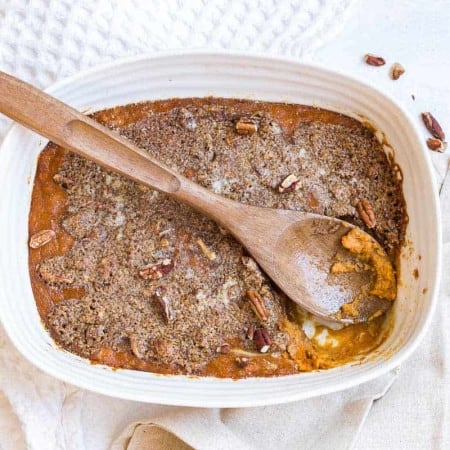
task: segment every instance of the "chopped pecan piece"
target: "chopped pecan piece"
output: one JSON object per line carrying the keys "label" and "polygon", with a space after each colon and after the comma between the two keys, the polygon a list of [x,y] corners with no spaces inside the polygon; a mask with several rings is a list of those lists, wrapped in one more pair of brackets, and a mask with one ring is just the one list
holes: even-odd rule
{"label": "chopped pecan piece", "polygon": [[182,127],[190,131],[194,131],[197,127],[197,123],[194,115],[192,112],[185,108],[180,108],[179,112],[178,113],[178,117],[177,117],[179,122]]}
{"label": "chopped pecan piece", "polygon": [[163,315],[166,323],[173,321],[175,317],[175,313],[173,309],[169,298],[166,293],[166,289],[162,286],[159,286],[154,292],[154,297],[158,302],[160,304]]}
{"label": "chopped pecan piece", "polygon": [[253,339],[257,349],[259,352],[264,353],[268,352],[269,349],[272,342],[268,333],[266,329],[264,328],[259,328],[255,330],[255,331]]}
{"label": "chopped pecan piece", "polygon": [[165,248],[169,247],[170,243],[168,239],[164,238],[162,239],[161,239],[160,243],[161,247]]}
{"label": "chopped pecan piece", "polygon": [[246,296],[250,302],[253,310],[257,316],[261,321],[265,322],[269,319],[269,314],[265,306],[264,301],[260,294],[256,291],[251,289],[246,292]]}
{"label": "chopped pecan piece", "polygon": [[313,191],[309,191],[306,196],[306,203],[309,209],[314,213],[319,214],[323,214],[325,209],[324,207],[319,200],[317,195]]}
{"label": "chopped pecan piece", "polygon": [[241,260],[246,270],[243,272],[243,276],[248,286],[252,286],[253,289],[260,289],[263,284],[265,280],[264,276],[261,270],[256,262],[253,258],[246,256],[242,256]]}
{"label": "chopped pecan piece", "polygon": [[216,352],[219,353],[224,354],[228,354],[230,352],[231,348],[229,344],[227,343],[225,343],[216,348]]}
{"label": "chopped pecan piece", "polygon": [[53,181],[57,184],[61,186],[62,188],[67,189],[71,186],[73,185],[73,181],[70,179],[58,173],[53,176]]}
{"label": "chopped pecan piece", "polygon": [[52,285],[59,285],[63,284],[69,285],[75,283],[75,276],[74,272],[64,267],[63,262],[63,258],[60,256],[52,258],[42,261],[37,267],[38,272],[41,277],[47,284]]}
{"label": "chopped pecan piece", "polygon": [[135,335],[130,335],[132,336],[129,336],[130,345],[132,353],[138,358],[140,359],[144,358],[145,354],[145,343],[139,337]]}
{"label": "chopped pecan piece", "polygon": [[385,64],[386,63],[384,59],[382,57],[371,54],[366,54],[364,57],[365,62],[369,65],[374,66],[381,66]]}
{"label": "chopped pecan piece", "polygon": [[56,232],[50,229],[45,229],[47,230],[42,230],[32,235],[29,242],[29,246],[34,249],[41,247],[45,245],[51,241],[56,238]]}
{"label": "chopped pecan piece", "polygon": [[256,329],[254,325],[250,325],[246,332],[246,337],[251,340],[253,340],[254,334]]}
{"label": "chopped pecan piece", "polygon": [[279,187],[279,192],[282,193],[288,192],[292,192],[298,189],[298,184],[299,180],[294,174],[290,174],[289,176],[284,179],[281,183]]}
{"label": "chopped pecan piece", "polygon": [[366,199],[362,199],[357,205],[357,209],[360,217],[369,229],[374,228],[376,224],[376,220],[374,212],[371,203]]}
{"label": "chopped pecan piece", "polygon": [[248,256],[242,256],[241,259],[241,261],[243,264],[249,271],[254,272],[258,272],[259,274],[260,270],[259,267],[254,259]]}
{"label": "chopped pecan piece", "polygon": [[405,69],[404,68],[401,64],[397,63],[394,63],[391,68],[391,77],[393,80],[397,80],[405,73]]}
{"label": "chopped pecan piece", "polygon": [[159,232],[158,236],[162,238],[163,237],[171,233],[172,231],[172,229],[168,228],[166,229],[165,229]]}
{"label": "chopped pecan piece", "polygon": [[200,239],[199,239],[196,241],[202,252],[209,260],[214,260],[216,259],[216,255],[215,252],[211,251],[204,242]]}
{"label": "chopped pecan piece", "polygon": [[197,173],[197,170],[191,167],[189,167],[184,170],[184,173],[183,173],[186,178],[193,179]]}
{"label": "chopped pecan piece", "polygon": [[174,264],[173,260],[167,258],[158,263],[157,264],[145,267],[139,271],[139,276],[144,279],[149,279],[156,280],[161,278],[171,272],[174,268]]}
{"label": "chopped pecan piece", "polygon": [[441,141],[445,141],[445,134],[440,124],[430,112],[423,112],[421,115],[424,124],[430,133],[436,138],[440,139]]}
{"label": "chopped pecan piece", "polygon": [[235,361],[236,365],[240,368],[244,368],[248,366],[250,359],[246,357],[236,357]]}
{"label": "chopped pecan piece", "polygon": [[428,138],[427,140],[427,144],[428,148],[434,151],[441,152],[441,153],[445,151],[447,147],[447,143],[440,140],[441,139],[433,138]]}
{"label": "chopped pecan piece", "polygon": [[257,121],[251,118],[241,117],[238,121],[235,128],[237,133],[241,135],[251,135],[257,132],[258,130],[258,126]]}
{"label": "chopped pecan piece", "polygon": [[367,320],[369,322],[379,317],[385,313],[382,310],[378,310],[374,312]]}

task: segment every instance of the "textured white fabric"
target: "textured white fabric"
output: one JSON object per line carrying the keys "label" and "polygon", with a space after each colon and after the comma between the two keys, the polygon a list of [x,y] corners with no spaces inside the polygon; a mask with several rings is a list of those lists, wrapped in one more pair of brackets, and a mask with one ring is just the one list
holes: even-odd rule
{"label": "textured white fabric", "polygon": [[[68,0],[2,0],[0,4],[0,68],[42,87],[60,78],[90,66],[123,56],[168,49],[204,47],[242,49],[307,58],[322,44],[338,33],[354,9],[356,0],[251,0],[237,1],[215,0],[123,0],[72,1]],[[197,448],[229,448],[225,444],[218,446],[209,430],[193,429],[191,425],[197,420],[207,420],[212,424],[220,422],[221,432],[234,438],[235,448],[348,448],[357,437],[359,430],[375,399],[381,397],[396,378],[397,373],[392,373],[367,385],[342,393],[290,405],[248,410],[198,411],[116,400],[72,387],[47,376],[27,363],[18,353],[0,329],[0,450],[41,449],[108,449],[116,436],[115,449],[124,448],[134,427],[131,422],[151,422],[173,430]],[[277,416],[290,432],[259,442],[266,429],[279,430]],[[443,377],[442,359],[430,356],[430,364],[435,364],[437,372],[424,374],[428,382],[435,375]],[[260,411],[272,419],[259,428],[253,425]],[[4,133],[8,122],[0,117],[0,138]],[[407,390],[414,408],[415,386]],[[365,441],[359,440],[356,446],[365,448]],[[440,410],[431,405],[430,411]]]}
{"label": "textured white fabric", "polygon": [[[129,0],[1,0],[0,5],[0,68],[44,88],[55,80],[91,66],[126,56],[171,49],[208,47],[212,49],[228,48],[304,57],[311,54],[321,44],[338,33],[357,0]],[[2,118],[0,124],[0,132],[4,129],[6,121]]]}

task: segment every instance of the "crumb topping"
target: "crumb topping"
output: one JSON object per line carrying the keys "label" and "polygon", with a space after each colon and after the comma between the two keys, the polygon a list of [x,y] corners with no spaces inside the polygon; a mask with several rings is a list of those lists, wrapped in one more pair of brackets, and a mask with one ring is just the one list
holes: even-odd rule
{"label": "crumb topping", "polygon": [[[199,373],[219,354],[227,354],[235,348],[250,352],[262,350],[271,354],[304,355],[307,347],[310,361],[315,348],[298,326],[295,333],[287,319],[290,301],[280,293],[239,244],[215,223],[163,194],[128,180],[67,151],[53,179],[67,193],[67,207],[61,220],[62,227],[75,241],[67,253],[42,260],[36,268],[42,280],[52,289],[73,289],[84,294],[53,303],[45,319],[55,339],[64,347],[85,357],[94,358],[106,348],[119,352],[131,351],[137,358],[170,366],[176,373]],[[355,121],[345,125],[321,120],[303,120],[290,132],[282,121],[263,108],[244,115],[239,107],[216,100],[197,105],[174,107],[166,111],[148,111],[142,120],[115,129],[167,165],[214,192],[247,204],[319,213],[348,220],[372,234],[392,257],[402,241],[405,208],[400,185],[391,165],[371,131]],[[358,204],[363,198],[370,202],[376,221],[370,229],[358,213]],[[298,370],[315,367],[291,357]],[[248,330],[253,327],[260,342],[248,338]]]}

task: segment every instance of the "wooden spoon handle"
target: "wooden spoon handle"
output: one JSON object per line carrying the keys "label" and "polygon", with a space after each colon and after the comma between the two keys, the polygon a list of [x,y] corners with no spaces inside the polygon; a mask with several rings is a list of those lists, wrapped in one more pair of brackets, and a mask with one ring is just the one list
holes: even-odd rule
{"label": "wooden spoon handle", "polygon": [[180,180],[178,176],[162,164],[153,159],[145,152],[134,145],[128,140],[113,132],[72,108],[29,84],[0,71],[0,112],[65,148],[69,149],[86,158],[92,160],[100,165],[161,191],[168,193],[174,193],[180,189]]}
{"label": "wooden spoon handle", "polygon": [[101,166],[121,174],[138,182],[168,194],[180,201],[186,203],[202,213],[210,217],[238,237],[243,224],[248,216],[249,206],[245,206],[213,193],[173,171],[148,155],[144,150],[140,149],[131,142],[53,97],[26,83],[0,71],[0,112],[49,139],[59,145],[95,162]]}

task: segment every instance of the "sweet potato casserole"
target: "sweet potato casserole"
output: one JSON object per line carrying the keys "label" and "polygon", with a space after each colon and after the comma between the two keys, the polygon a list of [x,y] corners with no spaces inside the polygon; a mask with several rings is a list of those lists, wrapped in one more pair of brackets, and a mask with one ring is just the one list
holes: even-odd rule
{"label": "sweet potato casserole", "polygon": [[[388,331],[385,314],[375,314],[367,323],[332,329],[317,323],[276,288],[242,247],[215,223],[160,193],[135,183],[50,143],[40,155],[34,186],[29,223],[30,239],[29,273],[40,316],[56,342],[67,350],[104,365],[163,373],[204,375],[236,378],[280,375],[333,367],[369,353],[383,341]],[[218,194],[249,204],[317,213],[350,221],[375,237],[395,264],[405,234],[406,210],[397,166],[386,156],[372,130],[356,120],[331,111],[301,105],[212,98],[167,100],[128,105],[97,112],[92,117],[130,139],[170,167]]]}

